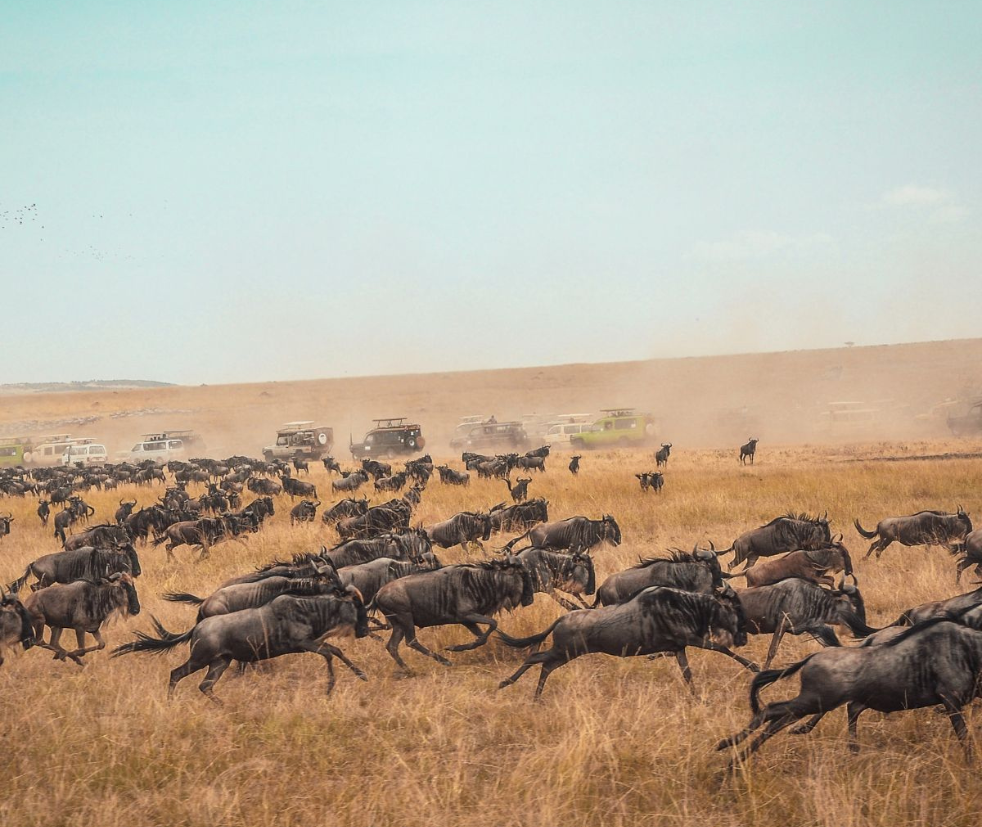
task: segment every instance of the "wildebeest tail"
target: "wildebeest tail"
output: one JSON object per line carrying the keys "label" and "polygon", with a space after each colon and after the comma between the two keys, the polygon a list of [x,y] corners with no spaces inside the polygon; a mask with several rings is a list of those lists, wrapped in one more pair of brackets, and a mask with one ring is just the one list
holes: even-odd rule
{"label": "wildebeest tail", "polygon": [[500,628],[494,631],[508,646],[515,648],[523,648],[541,643],[548,637],[563,618],[564,617],[560,617],[545,630],[540,633],[523,638],[515,638],[502,631]]}
{"label": "wildebeest tail", "polygon": [[161,596],[165,601],[184,603],[192,605],[200,605],[205,602],[205,598],[201,598],[189,593],[165,593]]}
{"label": "wildebeest tail", "polygon": [[21,590],[31,574],[31,568],[32,564],[29,564],[25,570],[21,577],[11,582],[7,587],[9,591],[15,594]]}
{"label": "wildebeest tail", "polygon": [[854,525],[860,535],[867,539],[874,539],[879,533],[875,530],[870,532],[862,528],[857,517],[854,521]]}
{"label": "wildebeest tail", "polygon": [[155,630],[160,637],[156,638],[146,633],[136,632],[136,640],[116,647],[112,653],[112,657],[138,652],[146,652],[157,654],[170,649],[181,643],[186,642],[191,639],[195,626],[181,634],[175,634],[167,631],[156,618],[152,618]]}
{"label": "wildebeest tail", "polygon": [[868,626],[856,612],[849,610],[842,612],[840,616],[841,620],[849,629],[856,638],[864,638],[880,630]]}
{"label": "wildebeest tail", "polygon": [[160,536],[156,537],[151,541],[153,546],[155,547],[160,545],[167,541],[167,534],[161,534]]}
{"label": "wildebeest tail", "polygon": [[752,713],[756,715],[760,712],[759,694],[762,689],[778,680],[796,673],[815,655],[813,654],[798,662],[782,669],[773,669],[760,672],[754,676],[750,689],[750,702]]}
{"label": "wildebeest tail", "polygon": [[510,541],[501,549],[501,553],[506,553],[510,552],[513,547],[521,540],[529,536],[533,528],[529,528],[525,533],[514,538]]}

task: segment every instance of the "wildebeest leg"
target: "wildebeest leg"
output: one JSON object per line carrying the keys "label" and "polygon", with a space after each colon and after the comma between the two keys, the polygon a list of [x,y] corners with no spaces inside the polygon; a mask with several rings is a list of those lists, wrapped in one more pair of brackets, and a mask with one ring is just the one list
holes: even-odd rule
{"label": "wildebeest leg", "polygon": [[[973,562],[972,560],[966,557],[959,561],[956,568],[956,585],[959,584],[963,571],[971,566]],[[976,573],[978,574],[981,564],[976,566]]]}
{"label": "wildebeest leg", "polygon": [[752,672],[759,672],[760,668],[757,664],[743,657],[726,647],[719,644],[698,640],[688,645],[694,645],[704,649],[721,653],[733,659]]}
{"label": "wildebeest leg", "polygon": [[[455,652],[472,650],[480,647],[486,644],[490,635],[497,627],[497,622],[492,618],[473,613],[462,618],[460,622],[470,631],[475,635],[476,640],[470,643],[446,647],[446,650]],[[488,627],[486,631],[482,632],[478,625],[480,623],[487,624]]]}
{"label": "wildebeest leg", "polygon": [[[550,597],[566,610],[571,611],[577,610],[580,608],[571,602],[562,597],[552,590],[546,592],[549,597]],[[583,607],[586,608],[590,608],[584,602]]]}
{"label": "wildebeest leg", "polygon": [[692,694],[696,694],[692,680],[692,673],[684,647],[675,653],[675,657],[681,670],[683,679]]}
{"label": "wildebeest leg", "polygon": [[847,707],[849,740],[849,748],[851,752],[859,752],[859,746],[857,730],[857,725],[858,719],[861,714],[867,707],[861,703],[855,702],[850,702]]}
{"label": "wildebeest leg", "polygon": [[451,666],[452,662],[440,655],[431,651],[418,641],[415,635],[415,627],[412,627],[411,632],[406,632],[406,641],[409,646],[422,654],[435,660],[439,663],[445,666]]}
{"label": "wildebeest leg", "polygon": [[328,691],[329,695],[333,684],[333,668],[331,664],[331,658],[336,657],[340,660],[359,678],[366,681],[368,680],[367,674],[357,666],[343,653],[341,649],[325,642],[318,643],[312,642],[301,644],[302,648],[325,657],[328,661],[328,666],[329,672],[332,677]]}
{"label": "wildebeest leg", "polygon": [[106,644],[101,634],[101,631],[97,629],[92,634],[96,641],[96,645],[91,647],[84,647],[85,631],[77,628],[76,633],[78,647],[74,652],[68,653],[67,657],[80,657],[90,652],[100,650],[105,648]]}
{"label": "wildebeest leg", "polygon": [[730,762],[731,769],[738,760],[743,761],[759,749],[764,743],[783,729],[800,719],[803,713],[798,710],[793,702],[781,702],[770,705],[763,711],[763,718],[769,722],[762,733],[756,737],[744,751]]}
{"label": "wildebeest leg", "polygon": [[974,758],[963,713],[961,707],[955,700],[948,697],[943,697],[942,700],[947,715],[957,736],[964,747],[967,762],[973,762]]}
{"label": "wildebeest leg", "polygon": [[821,712],[814,715],[805,723],[790,730],[790,734],[795,735],[802,735],[810,733],[827,713]]}
{"label": "wildebeest leg", "polygon": [[231,663],[232,658],[228,656],[220,656],[210,664],[205,677],[199,687],[200,691],[206,695],[212,701],[221,706],[223,702],[213,695],[213,687]]}
{"label": "wildebeest leg", "polygon": [[202,668],[206,664],[200,663],[195,663],[193,654],[185,663],[173,669],[170,674],[168,688],[168,699],[173,696],[177,683]]}
{"label": "wildebeest leg", "polygon": [[787,629],[787,616],[783,614],[778,624],[773,635],[763,667],[766,671],[768,669],[778,650],[781,641]]}

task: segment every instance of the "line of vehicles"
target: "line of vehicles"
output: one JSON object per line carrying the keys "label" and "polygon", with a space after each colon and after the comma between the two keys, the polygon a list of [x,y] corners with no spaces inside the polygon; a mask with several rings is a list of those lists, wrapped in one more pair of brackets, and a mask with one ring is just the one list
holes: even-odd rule
{"label": "line of vehicles", "polygon": [[69,434],[51,434],[0,440],[0,467],[22,466],[27,467],[82,466],[101,465],[110,461],[139,463],[147,459],[162,463],[175,459],[184,459],[192,453],[201,453],[204,449],[203,440],[190,428],[145,434],[127,451],[121,451],[111,458],[104,444],[93,437],[74,437]]}

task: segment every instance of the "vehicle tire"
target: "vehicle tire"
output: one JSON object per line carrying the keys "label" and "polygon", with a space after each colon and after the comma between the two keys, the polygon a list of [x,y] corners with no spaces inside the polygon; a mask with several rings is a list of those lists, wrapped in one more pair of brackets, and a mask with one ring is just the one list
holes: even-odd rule
{"label": "vehicle tire", "polygon": [[23,454],[23,461],[27,464],[31,463],[33,459],[33,453],[29,451]]}
{"label": "vehicle tire", "polygon": [[409,437],[406,442],[407,447],[413,450],[417,450],[417,444],[415,438]]}
{"label": "vehicle tire", "polygon": [[326,433],[322,432],[317,434],[317,442],[322,446],[326,446],[328,437]]}

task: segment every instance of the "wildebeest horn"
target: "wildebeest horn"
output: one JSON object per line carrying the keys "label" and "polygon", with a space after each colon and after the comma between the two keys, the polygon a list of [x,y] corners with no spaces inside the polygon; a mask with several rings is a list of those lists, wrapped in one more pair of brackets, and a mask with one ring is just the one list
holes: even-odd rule
{"label": "wildebeest horn", "polygon": [[116,572],[111,575],[107,578],[110,582],[114,582],[118,580],[123,576],[120,572]]}
{"label": "wildebeest horn", "polygon": [[710,550],[714,552],[715,555],[716,550],[713,541],[710,541]]}

